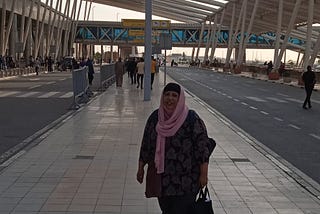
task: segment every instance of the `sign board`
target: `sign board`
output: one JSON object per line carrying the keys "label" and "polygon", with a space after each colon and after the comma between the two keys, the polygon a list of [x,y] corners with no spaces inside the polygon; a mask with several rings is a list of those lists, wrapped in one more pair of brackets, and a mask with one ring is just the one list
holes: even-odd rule
{"label": "sign board", "polygon": [[159,43],[161,44],[159,46],[161,49],[172,50],[172,35],[169,33],[160,33]]}
{"label": "sign board", "polygon": [[22,42],[18,42],[16,43],[15,44],[15,52],[18,53],[23,53],[23,43]]}
{"label": "sign board", "polygon": [[[145,20],[141,19],[122,19],[122,26],[125,27],[142,28],[146,27],[145,26]],[[171,24],[171,21],[169,20],[152,20],[152,28],[157,28],[166,29],[170,28]]]}
{"label": "sign board", "polygon": [[159,45],[158,44],[153,46],[152,47],[152,54],[161,54],[161,49]]}
{"label": "sign board", "polygon": [[144,36],[145,33],[144,30],[131,30],[131,28],[128,32],[128,35],[131,36]]}

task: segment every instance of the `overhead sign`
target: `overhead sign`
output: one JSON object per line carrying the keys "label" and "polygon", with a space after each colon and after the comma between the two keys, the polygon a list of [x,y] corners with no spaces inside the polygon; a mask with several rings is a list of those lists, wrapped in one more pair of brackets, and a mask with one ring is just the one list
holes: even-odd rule
{"label": "overhead sign", "polygon": [[169,33],[160,33],[159,44],[160,42],[159,47],[162,49],[171,50],[172,48],[172,35]]}
{"label": "overhead sign", "polygon": [[144,30],[129,30],[128,33],[129,36],[144,36],[145,33]]}
{"label": "overhead sign", "polygon": [[[122,25],[123,27],[127,27],[144,28],[145,26],[145,20],[141,19],[122,19]],[[171,25],[171,21],[169,20],[152,20],[152,28],[170,28]]]}

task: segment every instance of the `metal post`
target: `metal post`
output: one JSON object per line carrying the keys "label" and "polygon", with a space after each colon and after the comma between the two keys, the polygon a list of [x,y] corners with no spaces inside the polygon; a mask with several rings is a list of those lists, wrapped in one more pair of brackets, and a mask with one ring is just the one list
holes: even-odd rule
{"label": "metal post", "polygon": [[280,40],[281,27],[282,23],[283,9],[283,0],[279,0],[278,16],[276,38],[275,50],[274,55],[274,64],[277,64],[278,54],[279,54]]}
{"label": "metal post", "polygon": [[144,61],[145,59],[144,84],[144,101],[150,101],[151,93],[151,62],[152,46],[151,41],[152,43],[152,0],[145,0],[145,57]]}
{"label": "metal post", "polygon": [[311,46],[312,28],[314,12],[314,0],[309,0],[308,9],[308,14],[307,29],[306,44],[305,57],[303,69],[306,70],[308,65],[309,65],[310,58]]}

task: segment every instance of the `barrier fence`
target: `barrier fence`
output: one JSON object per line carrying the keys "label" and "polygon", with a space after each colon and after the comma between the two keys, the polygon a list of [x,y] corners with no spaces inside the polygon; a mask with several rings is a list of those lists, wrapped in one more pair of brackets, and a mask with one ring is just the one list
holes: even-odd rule
{"label": "barrier fence", "polygon": [[107,88],[112,84],[115,82],[115,64],[113,63],[111,64],[109,64],[101,65],[100,72],[100,90],[103,90]]}
{"label": "barrier fence", "polygon": [[88,71],[88,67],[86,65],[85,67],[78,69],[76,69],[72,71],[73,87],[73,101],[72,108],[79,108],[80,106],[78,100],[80,97],[82,102],[86,102],[90,99],[89,98],[90,93],[92,93],[89,88],[88,78],[87,75]]}

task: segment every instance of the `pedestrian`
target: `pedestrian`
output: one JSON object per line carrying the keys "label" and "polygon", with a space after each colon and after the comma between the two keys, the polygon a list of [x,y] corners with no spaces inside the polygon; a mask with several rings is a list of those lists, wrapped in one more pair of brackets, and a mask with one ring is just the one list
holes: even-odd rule
{"label": "pedestrian", "polygon": [[116,87],[122,87],[123,80],[123,76],[125,68],[125,66],[123,62],[122,61],[121,57],[119,57],[117,62],[115,64],[115,71],[116,83]]}
{"label": "pedestrian", "polygon": [[303,104],[303,108],[306,109],[307,109],[306,105],[308,104],[308,107],[311,108],[312,108],[311,103],[311,96],[314,86],[316,82],[316,78],[315,74],[312,70],[311,65],[307,66],[307,71],[303,73],[302,78],[302,79],[304,83],[306,93],[306,97],[304,102]]}
{"label": "pedestrian", "polygon": [[35,69],[36,75],[39,75],[40,64],[40,60],[38,56],[35,61]]}
{"label": "pedestrian", "polygon": [[89,84],[91,87],[94,77],[94,72],[95,74],[94,70],[93,61],[89,58],[87,58],[86,65],[87,67],[88,65],[88,78]]}
{"label": "pedestrian", "polygon": [[52,67],[54,62],[53,61],[52,57],[50,55],[47,61],[48,71],[49,72],[53,72],[53,67]]}
{"label": "pedestrian", "polygon": [[210,153],[209,146],[209,140],[204,122],[194,110],[189,110],[185,103],[185,96],[183,88],[179,85],[175,83],[168,83],[163,90],[160,102],[160,107],[149,116],[144,131],[140,152],[137,175],[137,181],[142,184],[144,177],[144,166],[148,164],[146,176],[146,197],[157,197],[162,213],[169,214],[189,214],[195,201],[199,189],[207,185],[208,179],[208,164]]}
{"label": "pedestrian", "polygon": [[268,76],[271,71],[272,71],[273,67],[272,61],[269,61],[268,65],[267,63],[267,74]]}
{"label": "pedestrian", "polygon": [[152,55],[151,62],[151,90],[153,89],[154,75],[155,77],[157,63],[153,56]]}
{"label": "pedestrian", "polygon": [[143,88],[143,83],[144,73],[145,67],[144,60],[142,57],[139,62],[137,64],[137,84],[138,82],[137,88],[141,87],[142,90]]}
{"label": "pedestrian", "polygon": [[135,58],[129,58],[127,65],[127,69],[130,75],[131,83],[132,84],[136,84],[136,69],[137,63],[135,62]]}

